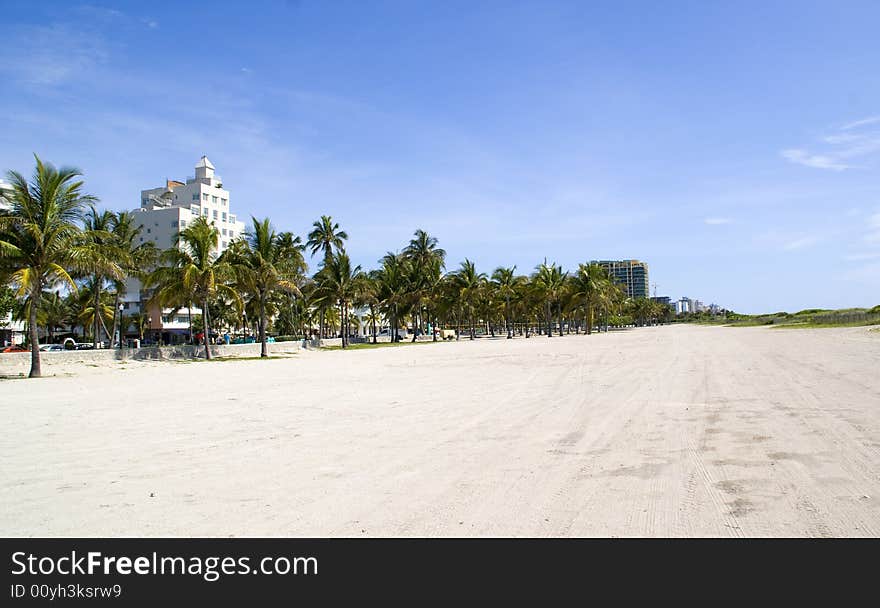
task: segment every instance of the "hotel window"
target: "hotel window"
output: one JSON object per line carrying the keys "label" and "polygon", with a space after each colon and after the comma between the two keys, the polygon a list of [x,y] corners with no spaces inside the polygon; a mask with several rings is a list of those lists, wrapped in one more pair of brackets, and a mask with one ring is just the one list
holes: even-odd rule
{"label": "hotel window", "polygon": [[149,228],[147,228],[147,233],[149,234],[151,233],[151,229]]}
{"label": "hotel window", "polygon": [[226,212],[223,212],[222,215],[222,221],[225,222],[227,221],[227,216]]}
{"label": "hotel window", "polygon": [[181,228],[185,228],[186,226],[186,222],[185,220],[181,220],[180,222],[180,226]]}
{"label": "hotel window", "polygon": [[227,200],[226,198],[221,198],[221,202],[223,206],[226,206],[228,201]]}
{"label": "hotel window", "polygon": [[222,234],[223,236],[227,236],[227,229],[222,229]]}
{"label": "hotel window", "polygon": [[218,212],[217,210],[213,210],[213,218],[214,220],[218,219]]}
{"label": "hotel window", "polygon": [[203,193],[202,196],[203,199],[206,203],[208,200],[208,196],[210,196],[206,193]]}
{"label": "hotel window", "polygon": [[208,210],[207,208],[203,208],[202,210],[202,214],[204,217],[208,217]]}
{"label": "hotel window", "polygon": [[212,196],[212,201],[215,205],[218,201],[218,197],[216,196]]}
{"label": "hotel window", "polygon": [[172,227],[175,228],[178,226],[178,221],[173,221],[171,224]]}
{"label": "hotel window", "polygon": [[149,202],[150,201],[146,198],[145,198],[143,199],[142,200],[142,206],[147,206]]}
{"label": "hotel window", "polygon": [[228,241],[224,240],[222,242],[222,247],[225,248],[227,247],[227,242]]}
{"label": "hotel window", "polygon": [[192,196],[192,200],[194,201],[198,201],[199,200],[199,196],[198,193],[194,193]]}

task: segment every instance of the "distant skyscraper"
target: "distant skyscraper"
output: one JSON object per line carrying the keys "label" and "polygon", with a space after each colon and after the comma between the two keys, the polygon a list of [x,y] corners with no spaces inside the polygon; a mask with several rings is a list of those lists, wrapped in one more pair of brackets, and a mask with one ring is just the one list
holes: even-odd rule
{"label": "distant skyscraper", "polygon": [[604,260],[600,261],[593,261],[601,266],[607,271],[614,281],[625,286],[627,295],[634,298],[645,298],[649,297],[649,289],[648,266],[646,263],[636,260],[619,260],[615,261]]}

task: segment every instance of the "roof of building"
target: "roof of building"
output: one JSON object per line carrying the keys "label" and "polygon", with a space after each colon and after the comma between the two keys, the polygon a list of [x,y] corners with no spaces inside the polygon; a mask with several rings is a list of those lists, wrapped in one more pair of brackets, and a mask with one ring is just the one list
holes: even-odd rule
{"label": "roof of building", "polygon": [[208,168],[213,170],[215,168],[206,155],[203,155],[197,164],[196,164],[195,168]]}

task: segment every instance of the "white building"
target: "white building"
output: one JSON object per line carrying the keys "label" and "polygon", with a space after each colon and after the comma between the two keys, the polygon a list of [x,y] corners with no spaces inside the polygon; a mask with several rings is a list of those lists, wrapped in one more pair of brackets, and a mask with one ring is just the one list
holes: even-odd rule
{"label": "white building", "polygon": [[683,314],[687,313],[694,312],[694,305],[691,299],[686,297],[682,297],[681,299],[675,302],[675,308],[676,314]]}
{"label": "white building", "polygon": [[[245,225],[231,209],[230,192],[223,187],[222,178],[214,173],[215,169],[207,157],[203,155],[195,167],[195,175],[184,182],[166,179],[166,186],[142,190],[140,207],[133,212],[135,221],[142,229],[140,242],[152,241],[160,251],[174,246],[177,234],[200,216],[217,227],[219,234],[218,254],[227,248],[230,242],[244,232]],[[151,333],[165,334],[163,340],[167,341],[170,334],[186,334],[189,330],[189,309],[182,309],[173,315],[169,309],[161,310],[149,310]],[[130,315],[141,311],[150,294],[142,293],[141,285],[136,279],[127,281],[127,292],[123,299],[124,313]],[[201,314],[201,310],[194,307],[191,314]]]}
{"label": "white building", "polygon": [[[10,344],[21,344],[25,338],[25,327],[23,322],[19,321],[13,321],[11,313],[0,319],[0,346],[4,346]],[[12,207],[8,200],[12,194],[12,185],[0,178],[0,213],[7,211]]]}
{"label": "white building", "polygon": [[13,190],[12,185],[0,178],[0,211],[4,211],[9,210],[11,206],[7,199],[11,197]]}

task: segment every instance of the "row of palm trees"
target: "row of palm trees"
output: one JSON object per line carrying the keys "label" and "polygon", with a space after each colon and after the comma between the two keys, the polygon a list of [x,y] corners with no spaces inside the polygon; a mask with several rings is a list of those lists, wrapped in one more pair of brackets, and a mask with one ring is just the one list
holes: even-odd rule
{"label": "row of palm trees", "polygon": [[[96,346],[105,334],[111,342],[134,323],[143,338],[145,315],[122,320],[120,304],[129,278],[139,279],[152,304],[166,309],[190,311],[190,325],[197,321],[205,335],[205,358],[211,359],[210,338],[214,327],[237,328],[254,323],[264,357],[268,356],[267,335],[271,327],[277,333],[324,338],[337,333],[347,348],[355,325],[368,322],[374,343],[381,327],[387,326],[392,340],[400,340],[402,327],[412,331],[412,340],[429,333],[438,340],[437,328],[453,328],[457,339],[465,332],[472,341],[480,328],[490,335],[505,331],[507,337],[592,332],[598,323],[605,325],[630,319],[637,324],[654,323],[668,315],[668,308],[649,300],[629,300],[598,264],[581,264],[571,273],[545,260],[529,274],[518,274],[516,267],[498,267],[490,275],[479,271],[468,258],[453,270],[446,270],[446,253],[429,233],[418,229],[403,250],[385,254],[374,271],[355,266],[344,249],[348,236],[329,215],[315,221],[305,243],[290,232],[277,232],[268,219],[252,219],[251,227],[219,254],[219,230],[201,216],[179,232],[174,248],[159,252],[149,241],[140,243],[140,228],[130,212],[97,211],[95,198],[83,192],[81,173],[73,168],[57,168],[36,158],[36,167],[30,182],[14,170],[7,174],[13,190],[9,211],[0,213],[0,281],[14,290],[20,317],[26,321],[31,349],[31,376],[40,376],[39,326],[51,333],[61,325],[89,327]],[[318,258],[317,271],[310,275],[305,255]],[[201,308],[200,318],[194,320],[191,310]]]}

